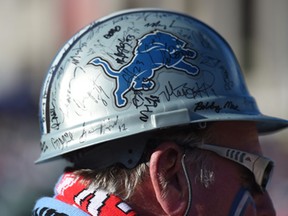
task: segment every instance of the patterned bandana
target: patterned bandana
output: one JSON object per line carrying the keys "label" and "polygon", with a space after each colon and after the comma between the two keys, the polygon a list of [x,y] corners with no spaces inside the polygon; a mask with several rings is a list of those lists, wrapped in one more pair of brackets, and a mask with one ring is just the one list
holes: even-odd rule
{"label": "patterned bandana", "polygon": [[96,216],[136,216],[137,214],[124,202],[121,199],[102,190],[96,190],[88,188],[83,184],[80,177],[76,177],[73,173],[65,173],[60,179],[55,188],[55,199],[59,200],[67,204],[77,207],[85,212],[89,215]]}

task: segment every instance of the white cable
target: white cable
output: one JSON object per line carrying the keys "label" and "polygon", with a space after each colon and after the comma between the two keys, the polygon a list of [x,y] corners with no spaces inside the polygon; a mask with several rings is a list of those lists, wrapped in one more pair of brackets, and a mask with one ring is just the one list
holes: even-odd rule
{"label": "white cable", "polygon": [[184,216],[187,216],[190,210],[192,203],[192,191],[190,178],[189,178],[187,170],[185,164],[185,160],[184,162],[186,154],[183,154],[181,161],[182,166],[185,176],[187,182],[188,192],[188,203]]}

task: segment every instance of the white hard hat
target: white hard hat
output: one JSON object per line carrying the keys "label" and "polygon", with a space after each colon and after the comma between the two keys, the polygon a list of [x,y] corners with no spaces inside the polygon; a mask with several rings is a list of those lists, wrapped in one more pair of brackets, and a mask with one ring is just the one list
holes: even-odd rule
{"label": "white hard hat", "polygon": [[[154,9],[141,9],[120,12],[94,22],[82,30],[66,43],[53,62],[45,80],[40,98],[41,155],[37,162],[42,162],[73,151],[125,137],[164,128],[186,124],[217,121],[255,121],[260,133],[272,132],[288,126],[288,122],[279,118],[269,117],[261,114],[254,99],[249,93],[236,59],[231,49],[221,36],[205,24],[190,16],[170,11]],[[103,154],[99,151],[99,157],[109,157],[109,154]],[[134,148],[144,149],[135,144]],[[122,148],[117,146],[115,152]]]}

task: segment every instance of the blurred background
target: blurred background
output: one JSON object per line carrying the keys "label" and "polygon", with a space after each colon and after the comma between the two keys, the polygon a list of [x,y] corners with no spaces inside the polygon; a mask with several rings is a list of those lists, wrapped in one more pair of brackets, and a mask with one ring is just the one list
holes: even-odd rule
{"label": "blurred background", "polygon": [[[70,37],[83,27],[96,19],[115,11],[138,7],[153,7],[166,8],[187,13],[205,22],[214,28],[229,42],[237,57],[244,72],[251,94],[255,96],[263,113],[288,119],[288,41],[288,0],[282,0],[176,0],[51,0],[47,1],[35,0],[0,0],[0,149],[0,216],[22,216],[29,215],[36,199],[44,195],[51,195],[56,181],[65,166],[64,162],[58,161],[40,165],[34,165],[34,161],[38,158],[40,151],[39,143],[40,135],[38,127],[38,102],[41,85],[50,64],[57,52]],[[283,216],[288,215],[288,176],[287,165],[288,147],[287,143],[288,131],[282,131],[276,134],[261,137],[265,154],[275,160],[276,166],[272,183],[269,188],[278,215]]]}

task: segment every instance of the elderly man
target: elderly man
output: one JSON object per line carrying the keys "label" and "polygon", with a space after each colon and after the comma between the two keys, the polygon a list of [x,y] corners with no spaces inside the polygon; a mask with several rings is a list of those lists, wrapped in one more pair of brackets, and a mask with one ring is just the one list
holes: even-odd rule
{"label": "elderly man", "polygon": [[51,66],[44,83],[40,105],[41,141],[41,155],[36,163],[40,163],[59,158],[63,158],[71,162],[71,166],[66,168],[55,187],[55,194],[53,198],[45,197],[38,200],[33,211],[33,215],[158,215],[275,215],[272,202],[265,188],[269,180],[273,165],[271,160],[263,156],[259,142],[258,136],[264,133],[274,132],[288,126],[288,121],[263,115],[258,109],[255,101],[248,91],[239,66],[231,49],[221,36],[205,24],[189,16],[174,12],[162,10],[141,9],[125,11],[111,15],[93,23],[80,31],[59,52]]}

